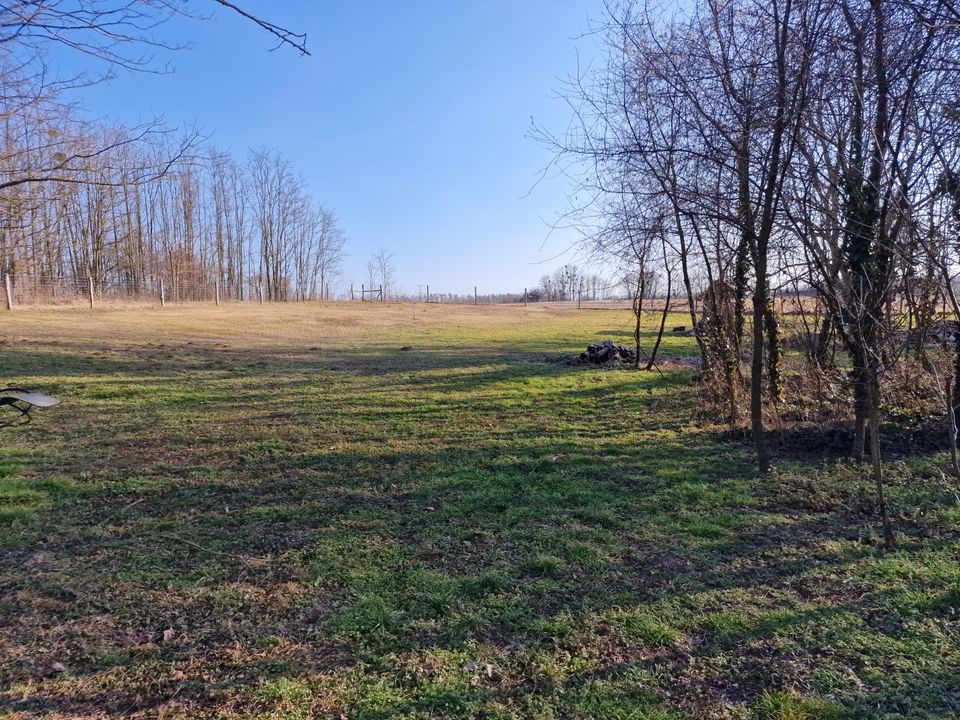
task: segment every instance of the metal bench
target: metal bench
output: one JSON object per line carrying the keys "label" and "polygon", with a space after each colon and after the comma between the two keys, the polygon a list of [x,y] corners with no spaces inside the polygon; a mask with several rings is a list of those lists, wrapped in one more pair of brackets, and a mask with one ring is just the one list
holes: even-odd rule
{"label": "metal bench", "polygon": [[60,400],[51,396],[15,387],[0,388],[0,406],[8,406],[20,413],[12,418],[0,422],[0,427],[6,427],[14,424],[31,422],[30,412],[36,407],[48,407],[58,404]]}

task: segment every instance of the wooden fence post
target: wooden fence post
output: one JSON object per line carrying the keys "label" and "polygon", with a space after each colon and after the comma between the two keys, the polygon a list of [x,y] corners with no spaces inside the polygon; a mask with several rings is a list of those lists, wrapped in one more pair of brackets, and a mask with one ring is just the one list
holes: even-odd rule
{"label": "wooden fence post", "polygon": [[164,284],[162,276],[159,281],[160,301],[161,307],[165,307],[165,297]]}
{"label": "wooden fence post", "polygon": [[94,309],[94,285],[93,281],[92,276],[88,276],[88,284],[89,302],[90,310]]}
{"label": "wooden fence post", "polygon": [[523,299],[523,303],[526,308],[527,305],[527,290],[528,289],[524,288]]}
{"label": "wooden fence post", "polygon": [[215,305],[218,306],[220,305],[220,288],[219,281],[215,281],[214,285],[215,295]]}
{"label": "wooden fence post", "polygon": [[4,273],[5,286],[6,310],[12,310],[13,306],[13,295],[11,278],[9,273]]}
{"label": "wooden fence post", "polygon": [[264,300],[263,295],[262,282],[258,282],[257,288],[259,304],[263,304]]}
{"label": "wooden fence post", "polygon": [[352,283],[351,282],[350,289],[350,298],[352,302],[355,298],[354,293],[354,287]]}
{"label": "wooden fence post", "polygon": [[475,285],[474,290],[474,305],[477,305],[478,303],[477,288]]}
{"label": "wooden fence post", "polygon": [[383,292],[383,288],[382,283],[379,287],[379,292],[380,300],[381,302],[385,301],[384,293]]}

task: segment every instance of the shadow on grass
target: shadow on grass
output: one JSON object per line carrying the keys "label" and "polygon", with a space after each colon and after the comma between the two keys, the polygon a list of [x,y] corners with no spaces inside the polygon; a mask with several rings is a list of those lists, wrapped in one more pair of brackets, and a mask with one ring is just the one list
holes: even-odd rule
{"label": "shadow on grass", "polygon": [[[780,458],[787,460],[833,460],[849,458],[852,451],[854,435],[853,419],[847,422],[813,423],[791,423],[789,427],[773,431],[769,435],[771,443]],[[911,458],[946,452],[949,448],[942,418],[930,418],[923,422],[908,422],[898,419],[884,418],[881,425],[880,444],[883,458],[887,461],[894,459]],[[731,440],[743,440],[737,433]],[[866,448],[869,454],[869,440]]]}
{"label": "shadow on grass", "polygon": [[[62,351],[36,374],[77,392],[76,411],[58,417],[65,429],[60,446],[38,469],[15,469],[26,479],[66,468],[78,489],[57,494],[5,527],[0,574],[0,640],[12,653],[0,676],[19,691],[0,695],[0,708],[18,712],[103,713],[198,712],[233,706],[242,714],[291,702],[302,712],[356,709],[351,718],[422,713],[479,718],[487,706],[522,708],[549,702],[570,716],[601,717],[624,707],[669,707],[685,713],[753,703],[765,690],[800,687],[840,698],[852,712],[872,706],[893,714],[906,702],[923,718],[958,710],[954,656],[934,658],[943,642],[894,617],[907,592],[884,596],[861,575],[878,553],[861,531],[874,522],[864,508],[831,503],[804,512],[777,505],[773,489],[753,477],[748,448],[709,433],[684,434],[683,419],[696,400],[685,376],[588,370],[475,348],[452,353],[365,349],[345,358],[340,351],[228,351],[224,362],[249,366],[239,379],[206,367],[210,349],[162,361],[90,359]],[[921,553],[951,553],[952,538],[908,546],[897,559],[906,574]],[[27,355],[3,354],[5,369],[27,368]],[[945,597],[925,612],[947,616],[953,599]],[[41,678],[54,660],[69,668],[62,676]],[[296,402],[257,402],[267,393],[285,393]],[[858,687],[844,671],[870,675]],[[910,660],[927,669],[911,675]]]}

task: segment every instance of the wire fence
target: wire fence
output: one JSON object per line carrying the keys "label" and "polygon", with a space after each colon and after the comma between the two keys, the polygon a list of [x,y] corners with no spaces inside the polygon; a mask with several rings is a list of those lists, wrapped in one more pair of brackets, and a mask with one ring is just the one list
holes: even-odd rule
{"label": "wire fence", "polygon": [[[387,292],[379,286],[373,290],[365,286],[351,286],[334,293],[329,287],[321,293],[315,291],[305,292],[288,288],[272,288],[257,280],[225,282],[172,275],[137,278],[101,280],[79,276],[44,276],[8,273],[0,276],[0,289],[6,309],[33,307],[120,305],[128,304],[173,305],[185,303],[212,303],[246,302],[257,303],[330,300],[335,301],[422,303],[453,305],[513,305],[578,309],[631,309],[631,299],[613,297],[594,298],[580,292],[571,298],[546,300],[533,293],[480,293],[477,287],[466,293],[422,291],[415,294]],[[651,298],[646,301],[645,310],[663,309],[665,299]],[[671,309],[681,313],[688,307],[686,302],[675,297],[671,302]]]}

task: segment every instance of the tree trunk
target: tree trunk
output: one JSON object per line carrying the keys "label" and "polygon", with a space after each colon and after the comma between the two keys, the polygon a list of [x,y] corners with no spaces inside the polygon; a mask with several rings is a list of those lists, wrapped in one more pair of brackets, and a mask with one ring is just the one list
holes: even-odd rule
{"label": "tree trunk", "polygon": [[665,331],[665,327],[671,304],[672,294],[672,271],[668,268],[666,273],[667,277],[666,299],[657,337],[645,370],[649,371],[653,368],[663,336]]}
{"label": "tree trunk", "polygon": [[634,369],[637,370],[640,368],[641,342],[641,313],[639,310],[635,312],[636,320],[634,332],[635,348]]}
{"label": "tree trunk", "polygon": [[880,419],[878,378],[873,376],[868,379],[868,395],[870,436],[872,476],[875,485],[882,522],[885,549],[895,549],[895,539],[887,505],[885,495],[882,464],[879,440]]}
{"label": "tree trunk", "polygon": [[830,364],[827,362],[828,352],[833,333],[833,325],[829,310],[825,311],[817,337],[813,357],[818,366],[824,367]]}
{"label": "tree trunk", "polygon": [[867,423],[869,414],[870,394],[867,365],[864,348],[856,348],[853,354],[854,360],[854,368],[852,372],[853,382],[854,410],[855,415],[854,426],[854,437],[851,455],[855,461],[860,462],[864,461],[866,446]]}
{"label": "tree trunk", "polygon": [[639,267],[637,285],[633,300],[633,310],[636,320],[634,332],[635,348],[634,369],[639,370],[640,366],[641,344],[641,327],[644,297],[645,293],[644,268],[643,262]]}
{"label": "tree trunk", "polygon": [[[770,463],[765,434],[763,418],[763,368],[764,346],[764,319],[767,303],[767,289],[765,279],[760,279],[757,284],[753,299],[753,334],[751,370],[751,424],[758,468],[761,473],[769,473]],[[758,277],[765,278],[765,273],[758,273]]]}
{"label": "tree trunk", "polygon": [[[960,330],[954,336],[955,353],[954,356],[954,379],[953,386],[955,396],[958,388],[960,388]],[[960,407],[954,398],[952,407],[953,409],[954,423],[960,428]]]}
{"label": "tree trunk", "polygon": [[782,399],[782,378],[781,374],[782,352],[782,347],[779,330],[779,326],[774,307],[773,298],[768,296],[764,314],[764,318],[767,340],[767,358],[768,390],[772,401],[776,404]]}
{"label": "tree trunk", "polygon": [[946,413],[948,438],[951,455],[951,464],[955,478],[960,479],[960,455],[958,455],[957,432],[958,426],[956,420],[956,408],[954,400],[954,387],[953,378],[948,377],[946,381]]}

